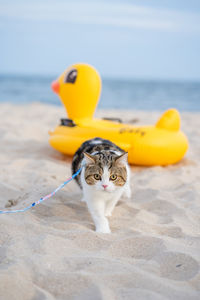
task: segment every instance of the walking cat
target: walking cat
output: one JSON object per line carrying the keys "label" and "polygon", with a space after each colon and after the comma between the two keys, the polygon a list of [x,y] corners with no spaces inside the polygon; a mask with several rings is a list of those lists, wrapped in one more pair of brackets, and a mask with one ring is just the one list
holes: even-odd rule
{"label": "walking cat", "polygon": [[90,213],[95,224],[96,232],[106,233],[110,233],[109,223],[107,217],[111,215],[114,208],[123,193],[128,197],[131,197],[130,180],[130,172],[127,160],[128,154],[109,140],[98,138],[94,138],[83,143],[74,155],[72,163],[72,173],[74,174],[81,166],[83,167],[80,174],[76,178],[76,180],[83,192],[83,196],[82,201],[86,202]]}

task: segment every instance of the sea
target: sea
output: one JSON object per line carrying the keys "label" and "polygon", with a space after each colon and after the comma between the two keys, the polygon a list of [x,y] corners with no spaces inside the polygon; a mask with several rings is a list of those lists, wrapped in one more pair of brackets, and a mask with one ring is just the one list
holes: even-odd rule
{"label": "sea", "polygon": [[[126,109],[155,111],[162,111],[171,108],[175,108],[181,111],[188,111],[193,112],[200,111],[200,81],[178,81],[156,80],[146,80],[132,79],[128,80],[122,79],[103,78],[102,83],[102,91],[98,107],[104,109]],[[57,77],[49,76],[39,76],[5,75],[1,74],[0,77],[0,102],[8,102],[18,104],[37,102],[48,103],[54,105],[62,105],[58,96],[51,91],[51,82]]]}

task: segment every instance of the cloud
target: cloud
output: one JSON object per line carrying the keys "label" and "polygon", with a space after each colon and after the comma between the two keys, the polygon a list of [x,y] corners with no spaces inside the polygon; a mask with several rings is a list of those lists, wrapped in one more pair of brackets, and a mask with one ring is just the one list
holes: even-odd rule
{"label": "cloud", "polygon": [[110,26],[118,28],[137,29],[141,29],[168,32],[200,32],[200,15],[197,13],[189,13],[172,10],[147,7],[149,6],[136,5],[124,2],[125,3],[116,2],[108,3],[104,1],[98,1],[94,2],[88,1],[64,1],[48,1],[32,2],[32,3],[23,1],[19,2],[12,2],[12,6],[8,2],[0,6],[0,16],[6,18],[19,20],[20,19],[32,21],[46,21],[70,23],[71,24],[81,24],[106,26]]}

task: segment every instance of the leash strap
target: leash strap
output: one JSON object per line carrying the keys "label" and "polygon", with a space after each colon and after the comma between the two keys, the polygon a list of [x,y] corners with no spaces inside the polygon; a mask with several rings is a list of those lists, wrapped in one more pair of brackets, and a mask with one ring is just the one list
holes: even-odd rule
{"label": "leash strap", "polygon": [[53,196],[61,189],[67,184],[71,181],[81,172],[82,168],[82,166],[79,170],[63,183],[51,193],[43,197],[42,197],[37,201],[26,207],[22,209],[14,210],[0,210],[0,214],[6,214],[11,213],[24,212],[35,206],[39,204],[43,201],[47,199],[48,199]]}

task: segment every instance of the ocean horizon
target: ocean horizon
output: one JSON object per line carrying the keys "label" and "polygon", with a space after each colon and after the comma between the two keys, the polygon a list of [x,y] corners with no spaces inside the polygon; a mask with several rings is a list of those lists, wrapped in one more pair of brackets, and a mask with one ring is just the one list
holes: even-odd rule
{"label": "ocean horizon", "polygon": [[[104,78],[102,80],[102,91],[98,107],[102,109],[129,109],[155,111],[155,110],[162,111],[172,107],[177,109],[180,111],[189,111],[191,112],[200,111],[200,81],[167,80],[141,79],[126,79]],[[8,75],[0,74],[0,102],[8,102],[18,104],[22,104],[34,102],[38,102],[47,103],[55,105],[62,105],[58,96],[51,91],[51,82],[57,77],[53,76],[46,76],[42,75],[38,76],[34,75]]]}

